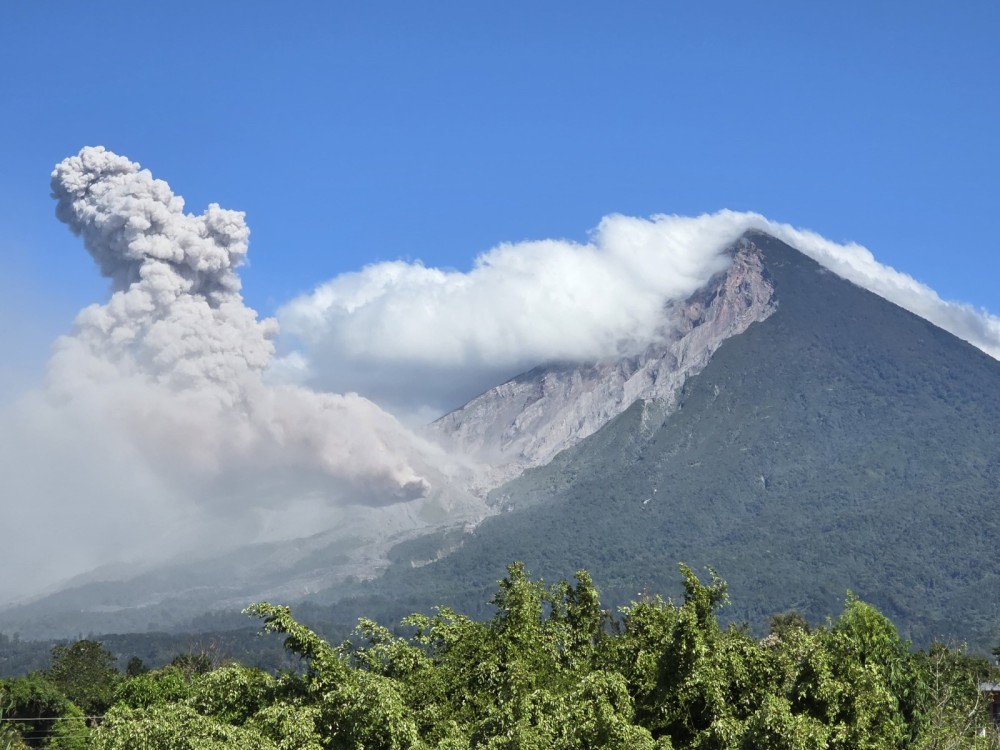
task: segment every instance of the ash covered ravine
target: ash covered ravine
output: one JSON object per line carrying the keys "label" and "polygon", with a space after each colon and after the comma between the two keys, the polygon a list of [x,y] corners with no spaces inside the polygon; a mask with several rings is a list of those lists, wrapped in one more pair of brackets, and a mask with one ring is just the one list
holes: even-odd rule
{"label": "ash covered ravine", "polygon": [[755,245],[743,239],[732,250],[733,260],[727,271],[715,275],[706,287],[685,300],[666,303],[657,341],[639,353],[604,362],[541,366],[490,390],[432,424],[429,431],[461,451],[476,457],[484,467],[476,491],[483,493],[513,478],[528,468],[548,463],[555,455],[592,434],[637,401],[644,401],[651,419],[660,420],[674,409],[677,393],[687,379],[701,370],[723,341],[746,330],[752,324],[766,319],[774,310],[773,290]]}

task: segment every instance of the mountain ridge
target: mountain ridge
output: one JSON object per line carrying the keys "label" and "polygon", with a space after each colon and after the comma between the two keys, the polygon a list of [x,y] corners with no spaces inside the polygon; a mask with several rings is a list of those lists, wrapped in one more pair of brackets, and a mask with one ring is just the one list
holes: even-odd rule
{"label": "mountain ridge", "polygon": [[705,286],[687,298],[666,303],[659,338],[640,352],[601,362],[540,365],[489,390],[430,424],[428,431],[448,445],[488,466],[476,489],[479,495],[521,474],[524,470],[550,462],[558,453],[578,443],[639,400],[656,401],[666,414],[674,407],[677,393],[687,378],[701,370],[724,340],[744,332],[748,326],[767,318],[774,311],[773,290],[753,243],[740,240],[727,250],[731,258],[729,267],[713,276]]}
{"label": "mountain ridge", "polygon": [[[797,608],[816,621],[838,610],[848,589],[875,603],[916,640],[959,638],[984,646],[1000,636],[1000,563],[993,558],[1000,526],[988,513],[1000,482],[1000,363],[925,320],[836,275],[780,241],[758,233],[747,237],[761,248],[774,279],[778,308],[768,319],[725,341],[705,368],[682,386],[676,410],[644,436],[645,404],[636,404],[585,441],[497,490],[522,510],[485,519],[465,545],[437,563],[413,571],[400,564],[377,585],[406,610],[429,598],[462,607],[483,594],[511,559],[523,560],[534,575],[561,579],[580,567],[590,569],[610,602],[624,603],[644,590],[670,591],[677,562],[716,567],[744,604],[729,617],[756,623],[776,612]],[[346,595],[366,597],[360,587]]]}

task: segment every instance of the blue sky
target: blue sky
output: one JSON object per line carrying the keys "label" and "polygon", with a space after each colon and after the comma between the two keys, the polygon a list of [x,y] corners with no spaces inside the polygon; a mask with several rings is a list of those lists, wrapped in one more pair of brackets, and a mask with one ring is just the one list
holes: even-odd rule
{"label": "blue sky", "polygon": [[102,144],[150,168],[199,212],[210,202],[245,211],[251,229],[250,266],[242,272],[247,303],[264,314],[328,278],[374,261],[403,258],[465,270],[476,255],[501,242],[550,237],[583,240],[605,214],[698,213],[727,208],[758,211],[773,219],[867,245],[880,260],[932,286],[944,297],[1000,311],[996,288],[1000,259],[995,249],[1000,108],[1000,5],[988,2],[878,2],[826,4],[793,2],[297,3],[279,8],[271,3],[66,3],[11,3],[0,25],[0,135],[6,147],[0,178],[0,245],[8,298],[34,306],[19,345],[25,356],[43,354],[53,333],[66,329],[79,306],[103,299],[106,287],[78,242],[54,218],[47,180],[54,163],[87,145]]}

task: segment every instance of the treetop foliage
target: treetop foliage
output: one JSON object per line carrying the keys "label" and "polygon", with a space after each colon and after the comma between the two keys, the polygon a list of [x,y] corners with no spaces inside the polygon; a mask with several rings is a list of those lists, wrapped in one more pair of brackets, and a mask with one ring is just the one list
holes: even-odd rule
{"label": "treetop foliage", "polygon": [[[999,746],[976,681],[989,676],[989,665],[938,643],[926,652],[914,652],[888,619],[871,606],[850,595],[839,618],[812,629],[796,612],[774,617],[770,634],[758,642],[744,627],[720,627],[715,612],[728,601],[726,584],[713,573],[706,584],[689,567],[681,566],[685,594],[680,602],[645,595],[614,614],[604,609],[588,573],[551,585],[530,578],[521,564],[511,564],[492,601],[496,613],[488,621],[475,621],[446,608],[407,617],[395,631],[366,618],[359,621],[353,641],[332,645],[295,619],[288,608],[260,602],[246,611],[263,622],[262,631],[284,635],[285,647],[301,659],[303,669],[274,675],[236,663],[201,671],[185,670],[186,662],[135,674],[117,683],[107,713],[87,739],[95,750],[254,748],[265,750],[391,750],[636,749],[759,750],[781,749],[887,750],[891,748],[987,748]],[[2,684],[0,706],[24,710],[26,686],[9,680]]]}

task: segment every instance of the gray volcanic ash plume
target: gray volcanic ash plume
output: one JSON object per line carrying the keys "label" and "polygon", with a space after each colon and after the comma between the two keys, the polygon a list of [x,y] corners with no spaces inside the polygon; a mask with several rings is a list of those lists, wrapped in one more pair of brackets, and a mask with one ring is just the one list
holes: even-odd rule
{"label": "gray volcanic ash plume", "polygon": [[59,218],[78,234],[104,274],[113,280],[113,292],[108,304],[91,306],[79,313],[73,335],[60,340],[51,364],[51,388],[70,399],[97,391],[98,398],[112,401],[132,436],[160,459],[166,456],[203,472],[237,470],[246,463],[259,467],[315,469],[339,480],[361,481],[367,489],[376,481],[378,489],[366,493],[389,502],[424,495],[428,483],[405,460],[407,437],[393,418],[359,396],[322,394],[297,387],[267,387],[260,377],[273,358],[274,319],[258,320],[255,312],[243,303],[236,269],[246,257],[249,232],[242,213],[211,205],[200,217],[184,213],[184,200],[136,164],[101,148],[87,148],[58,165],[51,180]]}
{"label": "gray volcanic ash plume", "polygon": [[52,179],[53,196],[58,200],[56,215],[81,237],[103,274],[112,279],[112,297],[107,304],[89,306],[78,315],[74,334],[61,340],[53,366],[54,385],[75,393],[81,377],[103,382],[109,372],[99,364],[112,365],[113,374],[140,375],[174,390],[215,386],[214,396],[232,404],[268,364],[273,354],[272,338],[278,330],[274,320],[258,321],[255,312],[241,303],[239,278],[235,271],[245,258],[249,233],[241,212],[227,211],[213,203],[201,217],[183,213],[183,199],[171,193],[169,186],[127,159],[99,148],[88,148],[58,164]]}
{"label": "gray volcanic ash plume", "polygon": [[116,559],[154,561],[187,550],[318,531],[337,526],[341,505],[356,504],[379,506],[426,497],[441,453],[416,437],[369,400],[355,394],[319,393],[300,386],[268,384],[263,376],[273,357],[277,322],[259,318],[242,300],[237,269],[246,257],[249,233],[242,213],[211,205],[202,215],[185,214],[183,198],[130,160],[99,147],[86,149],[59,164],[51,176],[57,216],[79,236],[112,286],[109,300],[80,311],[71,333],[56,341],[45,388],[27,393],[0,414],[5,427],[0,442],[0,481],[6,529],[44,529],[45,546],[32,533],[13,535],[0,555],[2,567],[17,565],[24,575],[0,584],[0,600]]}

